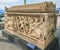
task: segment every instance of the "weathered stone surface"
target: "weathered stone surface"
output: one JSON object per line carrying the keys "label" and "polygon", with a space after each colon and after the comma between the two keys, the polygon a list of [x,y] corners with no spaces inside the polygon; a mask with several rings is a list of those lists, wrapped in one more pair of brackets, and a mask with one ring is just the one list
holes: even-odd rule
{"label": "weathered stone surface", "polygon": [[[56,29],[56,21],[57,19],[55,13],[55,4],[54,4],[51,2],[43,2],[45,3],[41,3],[41,5],[40,4],[36,4],[21,6],[17,6],[9,8],[6,9],[5,16],[5,30],[23,39],[34,44],[38,47],[42,49],[45,49],[43,48],[47,47],[48,44],[53,40],[55,31]],[[43,9],[47,11],[44,11],[42,10],[42,12],[38,11],[40,12],[39,14],[37,10],[37,12],[35,12],[36,10],[35,11],[36,8],[40,10],[41,10],[41,8],[39,8],[39,6],[44,7],[42,9]],[[17,11],[20,10],[22,9],[23,13]],[[34,9],[34,11],[32,11],[30,11],[32,12],[28,11],[32,9]],[[51,7],[52,9],[47,8],[47,7]],[[27,12],[24,10],[25,8],[27,11]],[[51,10],[50,12],[48,11],[46,10]],[[41,6],[42,4],[44,6]],[[47,5],[44,5],[45,4]],[[13,12],[14,11],[16,12]]]}
{"label": "weathered stone surface", "polygon": [[39,12],[37,13],[42,12],[51,12],[55,11],[55,8],[53,7],[56,7],[54,3],[53,5],[53,2],[44,2],[42,3],[32,4],[19,6],[13,6],[9,8],[4,7],[6,8],[6,11],[10,12],[8,11],[13,12],[17,12],[28,13],[32,13],[30,12],[34,13]]}

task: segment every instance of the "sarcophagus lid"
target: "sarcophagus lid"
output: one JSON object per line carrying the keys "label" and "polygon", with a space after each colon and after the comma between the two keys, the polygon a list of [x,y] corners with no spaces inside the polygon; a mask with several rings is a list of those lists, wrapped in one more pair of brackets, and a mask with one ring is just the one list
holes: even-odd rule
{"label": "sarcophagus lid", "polygon": [[52,3],[54,2],[45,2],[41,3],[31,4],[18,6],[13,6],[7,9],[6,11],[15,12],[16,11],[17,12],[21,12],[30,13],[34,13],[45,12],[45,13],[48,12],[53,12],[55,9],[55,4]]}

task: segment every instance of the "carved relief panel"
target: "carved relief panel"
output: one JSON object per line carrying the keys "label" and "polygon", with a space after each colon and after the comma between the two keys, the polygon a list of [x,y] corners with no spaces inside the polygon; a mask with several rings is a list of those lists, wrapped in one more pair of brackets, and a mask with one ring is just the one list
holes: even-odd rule
{"label": "carved relief panel", "polygon": [[33,39],[44,41],[47,41],[49,39],[53,32],[55,28],[55,24],[54,26],[55,21],[54,20],[54,16],[53,15],[51,16],[45,15],[47,14],[43,15],[39,14],[41,15],[36,17],[30,16],[21,16],[15,15],[17,16],[11,16],[7,17],[6,16],[7,20],[5,20],[5,24],[8,29],[18,32],[24,35],[32,38]]}

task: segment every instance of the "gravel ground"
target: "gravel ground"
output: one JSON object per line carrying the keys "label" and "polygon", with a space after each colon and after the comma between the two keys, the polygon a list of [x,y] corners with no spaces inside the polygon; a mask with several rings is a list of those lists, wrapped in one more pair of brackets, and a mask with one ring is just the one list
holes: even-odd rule
{"label": "gravel ground", "polygon": [[9,41],[8,40],[8,39],[2,36],[2,30],[0,30],[0,50],[23,50],[22,47],[18,47],[18,46],[14,44]]}
{"label": "gravel ground", "polygon": [[59,38],[58,48],[55,50],[60,50],[60,27],[57,27],[57,29],[55,35],[55,36]]}
{"label": "gravel ground", "polygon": [[[26,46],[23,45],[19,47],[18,46],[14,44],[9,41],[8,40],[8,39],[2,36],[2,30],[0,30],[0,50],[28,50],[24,48]],[[55,35],[55,36],[59,38],[59,44],[57,50],[60,50],[60,27],[57,27],[57,29]],[[23,46],[23,47],[22,48],[22,46]]]}

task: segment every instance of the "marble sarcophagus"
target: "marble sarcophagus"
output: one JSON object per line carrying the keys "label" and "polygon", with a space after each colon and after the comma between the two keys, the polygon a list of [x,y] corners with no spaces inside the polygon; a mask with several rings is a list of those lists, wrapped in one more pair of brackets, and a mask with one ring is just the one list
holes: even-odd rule
{"label": "marble sarcophagus", "polygon": [[44,3],[33,4],[27,5],[17,6],[13,6],[9,8],[6,8],[5,6],[5,15],[4,13],[5,17],[5,22],[4,20],[5,24],[5,30],[11,33],[12,34],[13,34],[19,37],[28,42],[32,43],[38,47],[42,49],[43,49],[48,46],[53,39],[54,39],[54,35],[56,30],[56,24],[57,18],[55,14],[55,11],[56,5],[51,2],[42,2]]}

